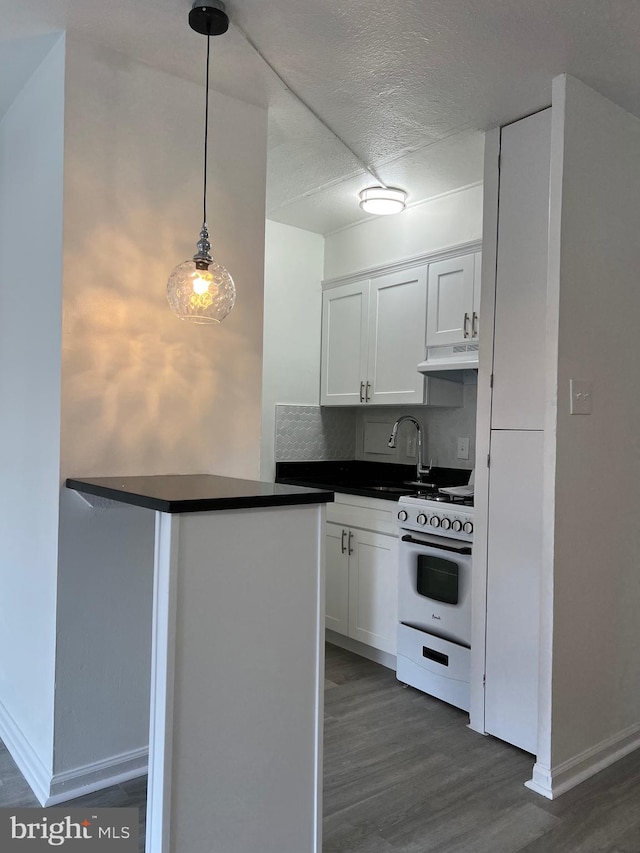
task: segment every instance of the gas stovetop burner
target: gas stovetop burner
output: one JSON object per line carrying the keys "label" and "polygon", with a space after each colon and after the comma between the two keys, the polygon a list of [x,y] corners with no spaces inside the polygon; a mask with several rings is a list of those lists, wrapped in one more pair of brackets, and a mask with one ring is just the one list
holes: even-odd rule
{"label": "gas stovetop burner", "polygon": [[437,490],[424,490],[411,493],[406,496],[415,499],[432,501],[440,503],[454,504],[462,506],[473,507],[474,503],[473,496],[452,496],[441,492]]}

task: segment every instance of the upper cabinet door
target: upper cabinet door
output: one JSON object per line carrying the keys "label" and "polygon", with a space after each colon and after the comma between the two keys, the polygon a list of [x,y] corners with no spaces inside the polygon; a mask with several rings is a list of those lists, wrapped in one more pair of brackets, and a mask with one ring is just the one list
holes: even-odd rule
{"label": "upper cabinet door", "polygon": [[323,292],[321,386],[320,405],[358,405],[365,402],[367,359],[367,343],[369,308],[369,281],[365,280],[329,289]]}
{"label": "upper cabinet door", "polygon": [[492,429],[544,429],[545,412],[546,308],[548,261],[549,195],[551,145],[551,108],[502,128],[501,139],[498,237],[496,277],[493,372]]}
{"label": "upper cabinet door", "polygon": [[374,278],[370,285],[370,302],[369,341],[366,397],[369,403],[385,404],[424,403],[424,376],[417,371],[417,364],[424,358],[425,346],[427,295],[427,266],[420,266],[415,268]]}
{"label": "upper cabinet door", "polygon": [[449,345],[459,343],[470,342],[473,336],[474,290],[475,261],[474,253],[434,263],[429,265],[428,282],[427,346]]}

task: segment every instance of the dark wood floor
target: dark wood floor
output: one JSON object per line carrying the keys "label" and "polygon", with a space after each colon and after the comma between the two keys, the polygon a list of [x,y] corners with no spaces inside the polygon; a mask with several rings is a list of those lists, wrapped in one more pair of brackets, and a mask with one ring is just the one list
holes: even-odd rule
{"label": "dark wood floor", "polygon": [[[415,690],[401,687],[391,671],[333,646],[327,646],[325,721],[324,853],[499,853],[640,853],[640,750],[551,803],[523,787],[524,781],[531,777],[532,757],[499,741],[473,733],[466,726],[466,714]],[[73,801],[72,806],[137,806],[140,810],[140,851],[144,851],[145,779],[137,779]],[[0,807],[38,805],[5,749],[0,745]]]}
{"label": "dark wood floor", "polygon": [[325,710],[325,747],[324,853],[558,853],[640,853],[640,750],[552,802],[523,787],[531,775],[533,757],[490,737],[484,737],[466,728],[467,714],[397,682],[393,672],[334,647],[327,647]]}

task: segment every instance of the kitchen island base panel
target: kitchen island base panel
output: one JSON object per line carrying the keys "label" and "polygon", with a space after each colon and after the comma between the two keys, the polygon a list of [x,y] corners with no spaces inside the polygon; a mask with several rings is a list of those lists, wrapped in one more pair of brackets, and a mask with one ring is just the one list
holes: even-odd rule
{"label": "kitchen island base panel", "polygon": [[324,609],[324,505],[305,505],[176,515],[157,512],[151,719],[150,808],[146,853],[201,853],[204,849],[229,853],[318,853],[320,849],[322,722],[324,650],[322,625]]}

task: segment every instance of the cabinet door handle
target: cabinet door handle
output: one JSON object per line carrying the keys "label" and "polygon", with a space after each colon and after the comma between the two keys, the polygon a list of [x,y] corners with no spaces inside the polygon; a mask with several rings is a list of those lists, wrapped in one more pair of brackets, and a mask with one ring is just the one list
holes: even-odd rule
{"label": "cabinet door handle", "polygon": [[371,383],[367,381],[366,384],[365,402],[369,402],[370,400],[370,396],[369,392],[371,387]]}
{"label": "cabinet door handle", "polygon": [[364,381],[361,381],[360,386],[360,401],[361,403],[365,402],[365,385]]}
{"label": "cabinet door handle", "polygon": [[344,528],[342,531],[341,540],[341,552],[343,555],[346,551],[345,539],[347,532]]}
{"label": "cabinet door handle", "polygon": [[472,325],[472,338],[478,338],[478,314],[474,310],[473,314]]}
{"label": "cabinet door handle", "polygon": [[353,554],[352,541],[353,535],[352,531],[349,531],[348,540],[348,553],[349,555]]}
{"label": "cabinet door handle", "polygon": [[470,317],[469,315],[466,311],[464,315],[463,330],[463,335],[465,339],[470,337],[469,336],[469,328],[468,328]]}

